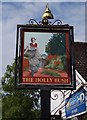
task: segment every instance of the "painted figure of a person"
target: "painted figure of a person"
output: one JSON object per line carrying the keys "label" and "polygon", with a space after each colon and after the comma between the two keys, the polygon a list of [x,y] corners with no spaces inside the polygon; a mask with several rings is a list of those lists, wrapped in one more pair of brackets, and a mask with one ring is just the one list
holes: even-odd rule
{"label": "painted figure of a person", "polygon": [[36,42],[36,38],[31,38],[30,49],[34,49],[33,50],[37,49],[37,47],[38,47]]}
{"label": "painted figure of a person", "polygon": [[32,37],[34,38],[31,38],[31,43],[29,43],[28,47],[27,45],[25,52],[24,53],[25,55],[28,50],[29,52],[29,63],[30,67],[29,67],[32,72],[32,77],[36,71],[37,73],[37,71],[39,67],[39,61],[40,63],[39,59],[40,61],[40,55],[38,51],[38,46],[36,42],[36,38]]}

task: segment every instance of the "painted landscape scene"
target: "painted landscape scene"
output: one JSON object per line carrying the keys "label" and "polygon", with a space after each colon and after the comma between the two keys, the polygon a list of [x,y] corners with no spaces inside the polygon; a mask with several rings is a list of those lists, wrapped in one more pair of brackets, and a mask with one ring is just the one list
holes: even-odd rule
{"label": "painted landscape scene", "polygon": [[23,60],[23,77],[67,77],[68,75],[68,70],[67,66],[68,64],[67,60],[66,39],[66,33],[25,33],[24,42],[24,53]]}

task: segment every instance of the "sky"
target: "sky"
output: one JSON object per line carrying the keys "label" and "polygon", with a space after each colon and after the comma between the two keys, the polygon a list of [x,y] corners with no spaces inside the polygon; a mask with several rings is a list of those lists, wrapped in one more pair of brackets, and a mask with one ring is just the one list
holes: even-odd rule
{"label": "sky", "polygon": [[[25,33],[24,37],[25,35],[24,42],[24,48],[25,50],[27,45],[28,46],[30,42],[31,44],[31,39],[33,36],[36,40],[36,42],[38,47],[38,51],[42,56],[42,54],[46,54],[45,49],[46,46],[48,42],[53,35],[53,33],[44,33],[40,32],[42,33],[34,32],[25,32]],[[43,44],[42,45],[42,43],[43,43]]]}
{"label": "sky", "polygon": [[7,2],[85,2],[87,0],[0,0],[0,1]]}
{"label": "sky", "polygon": [[27,24],[29,20],[30,19],[32,18],[38,21],[40,21],[43,13],[45,9],[46,3],[47,1],[49,6],[54,16],[54,22],[57,18],[58,19],[62,20],[63,24],[68,24],[74,26],[74,41],[77,42],[86,42],[85,39],[85,0],[78,0],[78,2],[76,2],[77,0],[42,0],[34,0],[32,3],[32,0],[0,0],[1,1],[0,4],[0,16],[2,16],[2,18],[0,18],[0,27],[2,27],[2,31],[0,31],[1,35],[0,36],[0,43],[1,41],[0,48],[0,54],[2,57],[2,59],[0,61],[0,71],[3,70],[0,73],[0,76],[2,76],[6,69],[6,67],[8,64],[12,64],[14,60],[15,56],[16,48],[16,32],[17,24]]}

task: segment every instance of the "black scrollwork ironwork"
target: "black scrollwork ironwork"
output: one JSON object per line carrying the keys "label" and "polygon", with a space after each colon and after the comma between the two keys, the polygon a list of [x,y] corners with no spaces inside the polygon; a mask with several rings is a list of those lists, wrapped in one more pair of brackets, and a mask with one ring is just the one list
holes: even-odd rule
{"label": "black scrollwork ironwork", "polygon": [[57,20],[53,22],[52,25],[56,25],[54,24],[57,23],[57,25],[62,25],[62,21],[61,20]]}
{"label": "black scrollwork ironwork", "polygon": [[30,19],[29,22],[29,24],[35,24],[35,23],[39,25],[39,23],[34,19]]}
{"label": "black scrollwork ironwork", "polygon": [[[55,115],[57,111],[61,109],[61,106],[64,101],[65,97],[65,95],[63,91],[61,90],[57,90],[61,93],[62,93],[63,97],[63,100],[61,100],[60,104],[54,108],[51,112],[51,113],[55,112],[54,115]],[[59,99],[60,96],[58,94],[60,93],[56,93],[56,95],[55,93],[53,97],[51,96],[52,101],[53,100],[55,100]],[[56,96],[56,99],[53,99],[54,96]],[[54,91],[53,89],[52,93]]]}
{"label": "black scrollwork ironwork", "polygon": [[[52,22],[47,19],[48,21],[49,22],[45,25],[62,25],[62,21],[61,20],[57,20],[52,23]],[[29,24],[33,24],[31,25],[35,24],[39,25],[42,24],[43,26],[43,20],[38,22],[34,19],[30,19],[29,22]]]}
{"label": "black scrollwork ironwork", "polygon": [[[64,109],[65,104],[63,104],[65,99],[65,94],[66,90],[65,92],[62,90],[57,90],[61,92],[63,96],[61,101],[59,105],[54,108],[51,112],[52,114],[53,112],[55,116],[56,114],[56,113],[62,109],[63,107]],[[52,100],[56,100],[60,98],[59,97],[61,96],[57,95],[57,99],[54,99],[51,97]],[[71,96],[72,92],[72,90],[69,94],[69,98]],[[52,92],[53,92],[53,91],[52,90]],[[54,94],[54,96],[55,96],[55,95]],[[66,104],[67,104],[67,103],[66,102]]]}
{"label": "black scrollwork ironwork", "polygon": [[[58,93],[56,93],[52,96],[51,97],[52,100],[57,100],[59,96],[58,97]],[[52,93],[54,91],[53,89]]]}

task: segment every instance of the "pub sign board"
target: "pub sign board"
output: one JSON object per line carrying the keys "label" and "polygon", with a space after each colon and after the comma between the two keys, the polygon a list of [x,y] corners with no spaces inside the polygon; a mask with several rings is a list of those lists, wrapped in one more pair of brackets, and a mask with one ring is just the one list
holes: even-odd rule
{"label": "pub sign board", "polygon": [[16,52],[16,62],[15,79],[15,83],[17,87],[22,88],[45,88],[56,89],[75,89],[75,71],[74,66],[73,47],[74,38],[73,35],[73,26],[65,25],[17,25],[17,33]]}

